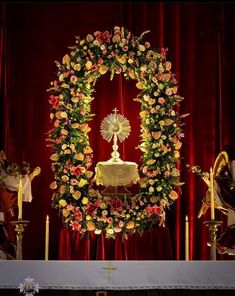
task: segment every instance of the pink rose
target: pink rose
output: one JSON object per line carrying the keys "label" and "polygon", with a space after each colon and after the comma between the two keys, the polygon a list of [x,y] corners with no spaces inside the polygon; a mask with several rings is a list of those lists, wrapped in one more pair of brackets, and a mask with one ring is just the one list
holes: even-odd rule
{"label": "pink rose", "polygon": [[158,100],[159,105],[160,104],[163,104],[165,101],[166,100],[162,97],[161,96]]}

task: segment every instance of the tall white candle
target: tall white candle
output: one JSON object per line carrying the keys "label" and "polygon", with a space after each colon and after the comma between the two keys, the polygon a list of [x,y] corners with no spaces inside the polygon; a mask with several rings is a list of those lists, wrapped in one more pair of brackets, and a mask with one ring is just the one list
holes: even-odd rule
{"label": "tall white candle", "polygon": [[46,262],[48,260],[49,250],[49,217],[47,214],[46,221],[45,236],[45,258]]}
{"label": "tall white candle", "polygon": [[22,220],[22,208],[23,196],[22,198],[23,190],[22,181],[20,177],[20,180],[18,190],[18,195],[17,199],[18,207],[18,220]]}
{"label": "tall white candle", "polygon": [[214,175],[211,167],[210,169],[210,187],[211,199],[210,203],[211,213],[211,220],[215,220],[215,212],[214,197]]}
{"label": "tall white candle", "polygon": [[189,224],[188,217],[186,214],[185,221],[185,260],[188,261],[189,259]]}

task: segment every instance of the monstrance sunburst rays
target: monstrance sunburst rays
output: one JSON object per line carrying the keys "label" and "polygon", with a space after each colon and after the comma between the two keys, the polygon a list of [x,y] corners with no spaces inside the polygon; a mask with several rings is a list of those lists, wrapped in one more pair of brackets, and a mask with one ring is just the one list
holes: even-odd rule
{"label": "monstrance sunburst rays", "polygon": [[110,114],[104,118],[101,124],[101,134],[103,138],[109,142],[111,141],[112,137],[116,134],[121,143],[122,142],[129,136],[131,129],[129,122],[123,115],[119,114],[116,113],[118,110],[116,108],[112,111],[116,112],[113,114]]}
{"label": "monstrance sunburst rays", "polygon": [[117,108],[115,108],[113,114],[110,114],[104,118],[101,124],[101,134],[103,138],[109,142],[113,139],[114,141],[113,147],[113,151],[111,155],[113,157],[109,160],[112,162],[122,162],[119,157],[118,149],[117,140],[118,139],[122,142],[129,136],[131,129],[129,122],[123,115],[119,114],[117,114]]}

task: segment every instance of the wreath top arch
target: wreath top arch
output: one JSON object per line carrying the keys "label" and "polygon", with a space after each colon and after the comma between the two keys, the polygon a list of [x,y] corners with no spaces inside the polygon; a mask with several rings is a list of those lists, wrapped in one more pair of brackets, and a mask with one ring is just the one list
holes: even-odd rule
{"label": "wreath top arch", "polygon": [[[52,162],[52,169],[54,173],[54,180],[49,187],[53,190],[52,206],[58,209],[67,225],[83,234],[88,231],[94,231],[97,235],[105,231],[106,237],[115,237],[116,233],[121,233],[125,236],[136,231],[142,232],[154,224],[164,225],[165,211],[178,197],[176,187],[180,185],[180,172],[177,165],[180,160],[181,139],[184,135],[182,129],[182,118],[186,115],[179,115],[177,107],[183,99],[177,92],[177,82],[174,75],[171,71],[171,62],[166,59],[166,49],[154,50],[150,48],[150,43],[142,40],[147,31],[136,37],[124,27],[115,26],[112,32],[103,32],[97,31],[93,34],[89,34],[83,39],[76,36],[76,45],[69,47],[70,52],[63,57],[62,62],[56,61],[57,69],[57,77],[51,84],[49,102],[51,106],[50,118],[54,127],[49,132],[48,140],[53,152],[50,158]],[[138,194],[125,201],[107,196],[103,196],[94,188],[92,178],[93,173],[90,169],[92,163],[93,151],[89,143],[89,136],[90,128],[88,123],[94,116],[91,112],[90,103],[94,99],[92,95],[97,79],[108,72],[112,73],[109,78],[113,80],[114,75],[122,73],[128,79],[136,79],[136,86],[140,91],[138,95],[134,100],[141,104],[140,116],[141,120],[141,140],[138,148],[143,152],[141,159],[140,172],[143,178]]]}

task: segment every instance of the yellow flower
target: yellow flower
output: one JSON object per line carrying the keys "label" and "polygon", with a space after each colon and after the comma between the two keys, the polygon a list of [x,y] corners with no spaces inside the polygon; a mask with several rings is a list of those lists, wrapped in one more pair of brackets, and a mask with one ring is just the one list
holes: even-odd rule
{"label": "yellow flower", "polygon": [[66,89],[67,88],[68,90],[69,86],[69,85],[65,83],[63,83],[62,82],[61,87]]}
{"label": "yellow flower", "polygon": [[64,210],[62,212],[64,217],[68,217],[70,213],[70,211],[66,209],[62,209]]}
{"label": "yellow flower", "polygon": [[78,123],[74,123],[70,126],[74,129],[75,129],[79,128],[79,124]]}
{"label": "yellow flower", "polygon": [[92,197],[96,197],[98,193],[97,191],[93,189],[89,189],[88,193],[89,191],[89,196]]}
{"label": "yellow flower", "polygon": [[108,67],[104,66],[106,65],[102,65],[98,68],[100,69],[98,70],[100,74],[104,75],[108,70]]}
{"label": "yellow flower", "polygon": [[135,224],[134,223],[133,221],[129,221],[126,225],[126,229],[133,229]]}
{"label": "yellow flower", "polygon": [[120,41],[120,36],[116,34],[116,35],[113,36],[112,41],[112,42],[116,43]]}
{"label": "yellow flower", "polygon": [[174,86],[172,89],[173,94],[176,94],[178,89],[177,86]]}
{"label": "yellow flower", "polygon": [[85,40],[83,38],[80,42],[81,47],[85,42]]}
{"label": "yellow flower", "polygon": [[145,82],[138,81],[140,82],[136,83],[136,87],[139,89],[143,89],[145,84],[143,83]]}
{"label": "yellow flower", "polygon": [[66,129],[62,129],[61,132],[62,135],[68,135],[68,131]]}
{"label": "yellow flower", "polygon": [[59,201],[59,205],[62,207],[65,207],[67,204],[66,200],[62,199]]}
{"label": "yellow flower", "polygon": [[163,73],[163,81],[167,81],[168,82],[170,80],[171,76],[169,73],[165,73],[164,75]]}
{"label": "yellow flower", "polygon": [[81,192],[79,191],[74,191],[72,194],[73,198],[76,200],[80,199],[81,195]]}
{"label": "yellow flower", "polygon": [[95,234],[101,234],[102,230],[100,229],[95,229],[94,233],[95,231]]}
{"label": "yellow flower", "polygon": [[152,186],[149,187],[149,192],[152,193],[154,192],[154,187]]}
{"label": "yellow flower", "polygon": [[168,118],[169,119],[165,119],[164,122],[165,126],[169,126],[170,125],[175,122],[173,120]]}
{"label": "yellow flower", "polygon": [[54,190],[55,189],[57,188],[57,184],[56,181],[53,181],[50,185],[50,189]]}
{"label": "yellow flower", "polygon": [[145,51],[145,46],[143,45],[139,45],[139,50],[141,51]]}
{"label": "yellow flower", "polygon": [[178,141],[175,143],[175,149],[178,150],[181,148],[182,144],[182,142]]}
{"label": "yellow flower", "polygon": [[93,218],[89,215],[87,215],[86,218],[87,221],[89,221]]}
{"label": "yellow flower", "polygon": [[165,65],[166,70],[169,71],[170,70],[172,66],[171,62],[167,61]]}
{"label": "yellow flower", "polygon": [[114,232],[114,230],[110,228],[106,230],[107,234],[112,235]]}
{"label": "yellow flower", "polygon": [[160,199],[156,196],[152,196],[150,199],[151,204],[152,203],[155,203]]}
{"label": "yellow flower", "polygon": [[89,154],[93,152],[92,148],[89,146],[88,146],[84,148],[84,154]]}
{"label": "yellow flower", "polygon": [[155,163],[157,161],[153,159],[151,159],[146,162],[147,165],[151,165]]}
{"label": "yellow flower", "polygon": [[96,78],[92,75],[88,77],[87,80],[88,83],[90,83]]}
{"label": "yellow flower", "polygon": [[150,105],[156,104],[155,103],[155,99],[151,98],[150,98],[148,102],[149,104]]}
{"label": "yellow flower", "polygon": [[69,179],[70,178],[66,175],[64,175],[60,178],[65,182],[67,182]]}
{"label": "yellow flower", "polygon": [[64,149],[64,154],[71,154],[71,150],[70,149],[66,149],[65,151]]}
{"label": "yellow flower", "polygon": [[107,210],[103,210],[102,213],[103,216],[105,216],[109,213],[108,212]]}
{"label": "yellow flower", "polygon": [[63,57],[62,62],[64,64],[69,65],[70,63],[70,58],[68,54],[67,54]]}
{"label": "yellow flower", "polygon": [[87,197],[83,197],[81,202],[82,202],[83,205],[86,205],[88,202],[88,198]]}
{"label": "yellow flower", "polygon": [[90,179],[92,177],[93,173],[92,171],[86,171],[86,173],[85,173],[88,179]]}
{"label": "yellow flower", "polygon": [[52,161],[57,161],[59,157],[60,156],[56,153],[55,153],[51,155],[50,158]]}
{"label": "yellow flower", "polygon": [[86,36],[86,40],[89,42],[92,42],[94,39],[93,35],[89,34]]}
{"label": "yellow flower", "polygon": [[124,55],[120,57],[116,57],[117,61],[122,64],[125,64],[126,62],[126,57]]}
{"label": "yellow flower", "polygon": [[148,113],[145,109],[144,111],[142,111],[139,113],[141,118],[143,118],[144,119]]}
{"label": "yellow flower", "polygon": [[66,187],[67,186],[64,185],[60,186],[60,187],[59,191],[61,195],[65,192],[66,188]]}
{"label": "yellow flower", "polygon": [[[131,79],[135,79],[136,78],[135,71],[134,70],[130,68],[129,71],[129,75]],[[128,61],[129,61],[129,60],[128,59]]]}
{"label": "yellow flower", "polygon": [[100,207],[103,211],[104,210],[107,208],[107,205],[104,203],[101,203]]}
{"label": "yellow flower", "polygon": [[162,189],[162,188],[163,187],[159,186],[156,188],[159,193]]}
{"label": "yellow flower", "polygon": [[176,200],[178,197],[178,193],[176,191],[172,190],[169,195],[169,196],[172,200]]}
{"label": "yellow flower", "polygon": [[157,131],[159,132],[153,132],[151,133],[153,138],[156,140],[158,140],[161,136],[161,131]]}
{"label": "yellow flower", "polygon": [[67,118],[68,117],[66,112],[62,111],[64,112],[61,112],[61,118]]}
{"label": "yellow flower", "polygon": [[63,112],[60,111],[56,112],[55,116],[57,117],[55,118],[61,119],[61,117],[62,119],[61,114]]}
{"label": "yellow flower", "polygon": [[73,66],[74,70],[79,71],[81,70],[81,65],[78,63]]}
{"label": "yellow flower", "polygon": [[83,153],[82,155],[81,151],[80,153],[74,155],[74,157],[77,161],[78,160],[82,161],[84,158],[85,157]]}
{"label": "yellow flower", "polygon": [[63,81],[64,80],[64,76],[65,75],[61,74],[59,76],[59,81]]}
{"label": "yellow flower", "polygon": [[88,221],[87,224],[87,229],[90,231],[94,231],[95,229],[95,225],[92,221]]}
{"label": "yellow flower", "polygon": [[85,67],[89,70],[90,70],[92,66],[92,62],[88,60],[85,65]]}
{"label": "yellow flower", "polygon": [[78,97],[72,97],[71,101],[72,99],[72,102],[77,103],[79,101]]}
{"label": "yellow flower", "polygon": [[180,176],[180,173],[178,169],[176,168],[174,168],[171,173],[172,176],[176,177]]}
{"label": "yellow flower", "polygon": [[174,156],[175,158],[179,158],[180,157],[180,153],[176,150],[175,152],[174,150]]}
{"label": "yellow flower", "polygon": [[86,183],[87,185],[87,180],[81,179],[80,180],[78,183],[78,187],[83,187]]}

